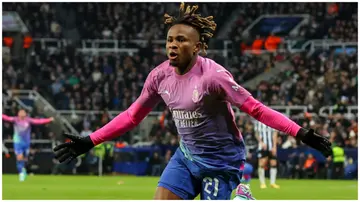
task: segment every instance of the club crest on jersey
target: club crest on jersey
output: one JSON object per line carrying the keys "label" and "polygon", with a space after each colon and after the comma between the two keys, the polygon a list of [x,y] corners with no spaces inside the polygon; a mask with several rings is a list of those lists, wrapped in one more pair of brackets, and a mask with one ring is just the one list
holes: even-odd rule
{"label": "club crest on jersey", "polygon": [[197,89],[197,88],[196,86],[193,92],[192,99],[192,101],[195,103],[199,101],[199,93]]}

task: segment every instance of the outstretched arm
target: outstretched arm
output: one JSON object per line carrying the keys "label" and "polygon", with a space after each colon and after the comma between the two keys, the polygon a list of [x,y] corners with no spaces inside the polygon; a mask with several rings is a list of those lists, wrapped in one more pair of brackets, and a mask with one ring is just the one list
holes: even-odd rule
{"label": "outstretched arm", "polygon": [[233,79],[232,75],[227,71],[220,71],[213,74],[212,78],[212,82],[209,86],[211,90],[216,92],[225,98],[226,100],[254,118],[259,121],[270,127],[288,134],[295,136],[301,127],[291,120],[282,114],[264,105],[258,101],[245,89],[236,83]]}
{"label": "outstretched arm", "polygon": [[264,105],[257,100],[251,96],[249,96],[242,105],[238,106],[242,111],[248,114],[256,119],[261,122],[270,127],[283,132],[292,136],[296,136],[301,127],[297,124],[284,115]]}
{"label": "outstretched arm", "polygon": [[236,83],[233,79],[231,74],[227,71],[218,71],[211,76],[211,81],[209,86],[211,90],[217,92],[222,96],[229,102],[259,121],[272,128],[290,135],[295,137],[300,140],[307,145],[318,150],[326,157],[331,154],[331,144],[326,138],[315,133],[313,129],[307,130],[309,129],[302,128],[297,124],[288,118],[284,115],[264,105],[251,96],[249,92]]}
{"label": "outstretched arm", "polygon": [[14,122],[15,118],[15,117],[8,116],[4,114],[2,114],[2,119],[5,121],[10,122]]}
{"label": "outstretched arm", "polygon": [[59,145],[54,148],[55,158],[59,160],[59,162],[70,161],[74,159],[78,156],[82,154],[87,152],[95,146],[109,140],[111,140],[123,134],[137,126],[146,116],[152,109],[161,99],[157,91],[156,70],[153,70],[146,79],[144,87],[139,97],[128,109],[117,116],[111,121],[107,124],[98,130],[88,136],[84,137],[77,136],[65,133],[64,136],[67,138],[71,139],[71,141]]}
{"label": "outstretched arm", "polygon": [[153,107],[146,107],[141,105],[141,101],[142,97],[138,97],[140,98],[134,102],[130,107],[130,108],[125,111],[121,113],[117,116],[111,121],[103,127],[91,134],[90,137],[94,145],[97,145],[103,142],[111,140],[131,130],[137,126],[151,111]]}
{"label": "outstretched arm", "polygon": [[52,118],[29,118],[30,123],[36,125],[40,125],[47,124],[53,121],[55,119],[51,117]]}
{"label": "outstretched arm", "polygon": [[153,71],[151,72],[145,82],[144,87],[138,99],[125,111],[121,113],[117,116],[114,119],[104,126],[90,135],[90,137],[94,145],[97,145],[105,141],[109,141],[131,130],[137,126],[151,111],[154,106],[162,99],[158,94],[156,89],[156,78]]}

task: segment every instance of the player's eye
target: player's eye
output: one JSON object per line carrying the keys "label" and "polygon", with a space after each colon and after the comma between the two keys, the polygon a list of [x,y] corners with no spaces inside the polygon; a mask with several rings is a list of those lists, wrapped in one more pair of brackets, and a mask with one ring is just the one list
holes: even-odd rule
{"label": "player's eye", "polygon": [[186,39],[182,37],[178,37],[177,40],[179,42],[184,42],[185,40]]}

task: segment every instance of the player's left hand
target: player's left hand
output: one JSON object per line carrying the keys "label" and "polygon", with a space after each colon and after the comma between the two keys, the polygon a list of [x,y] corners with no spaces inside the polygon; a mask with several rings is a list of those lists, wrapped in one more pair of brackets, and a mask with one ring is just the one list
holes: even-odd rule
{"label": "player's left hand", "polygon": [[64,136],[72,141],[68,142],[59,145],[54,148],[53,150],[55,153],[55,158],[59,160],[60,163],[67,161],[70,162],[78,156],[87,152],[95,146],[90,138],[90,136],[84,137],[77,136],[65,133]]}
{"label": "player's left hand", "polygon": [[332,153],[331,145],[330,141],[326,138],[315,133],[313,129],[308,130],[303,128],[301,128],[297,134],[296,138],[301,141],[305,144],[319,151],[326,157],[330,156]]}

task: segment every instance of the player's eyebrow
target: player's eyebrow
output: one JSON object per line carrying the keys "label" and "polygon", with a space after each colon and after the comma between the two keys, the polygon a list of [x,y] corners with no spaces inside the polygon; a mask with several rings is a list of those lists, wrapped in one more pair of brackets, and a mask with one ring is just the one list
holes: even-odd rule
{"label": "player's eyebrow", "polygon": [[174,36],[170,35],[167,36],[169,37],[177,37],[181,36],[182,37],[187,37],[183,34],[178,34]]}
{"label": "player's eyebrow", "polygon": [[179,34],[175,36],[168,35],[167,38],[182,38],[187,39],[190,37],[186,37],[188,36],[181,34]]}
{"label": "player's eyebrow", "polygon": [[184,35],[180,35],[182,34],[178,35],[177,34],[176,38],[182,38],[187,39],[188,37]]}

